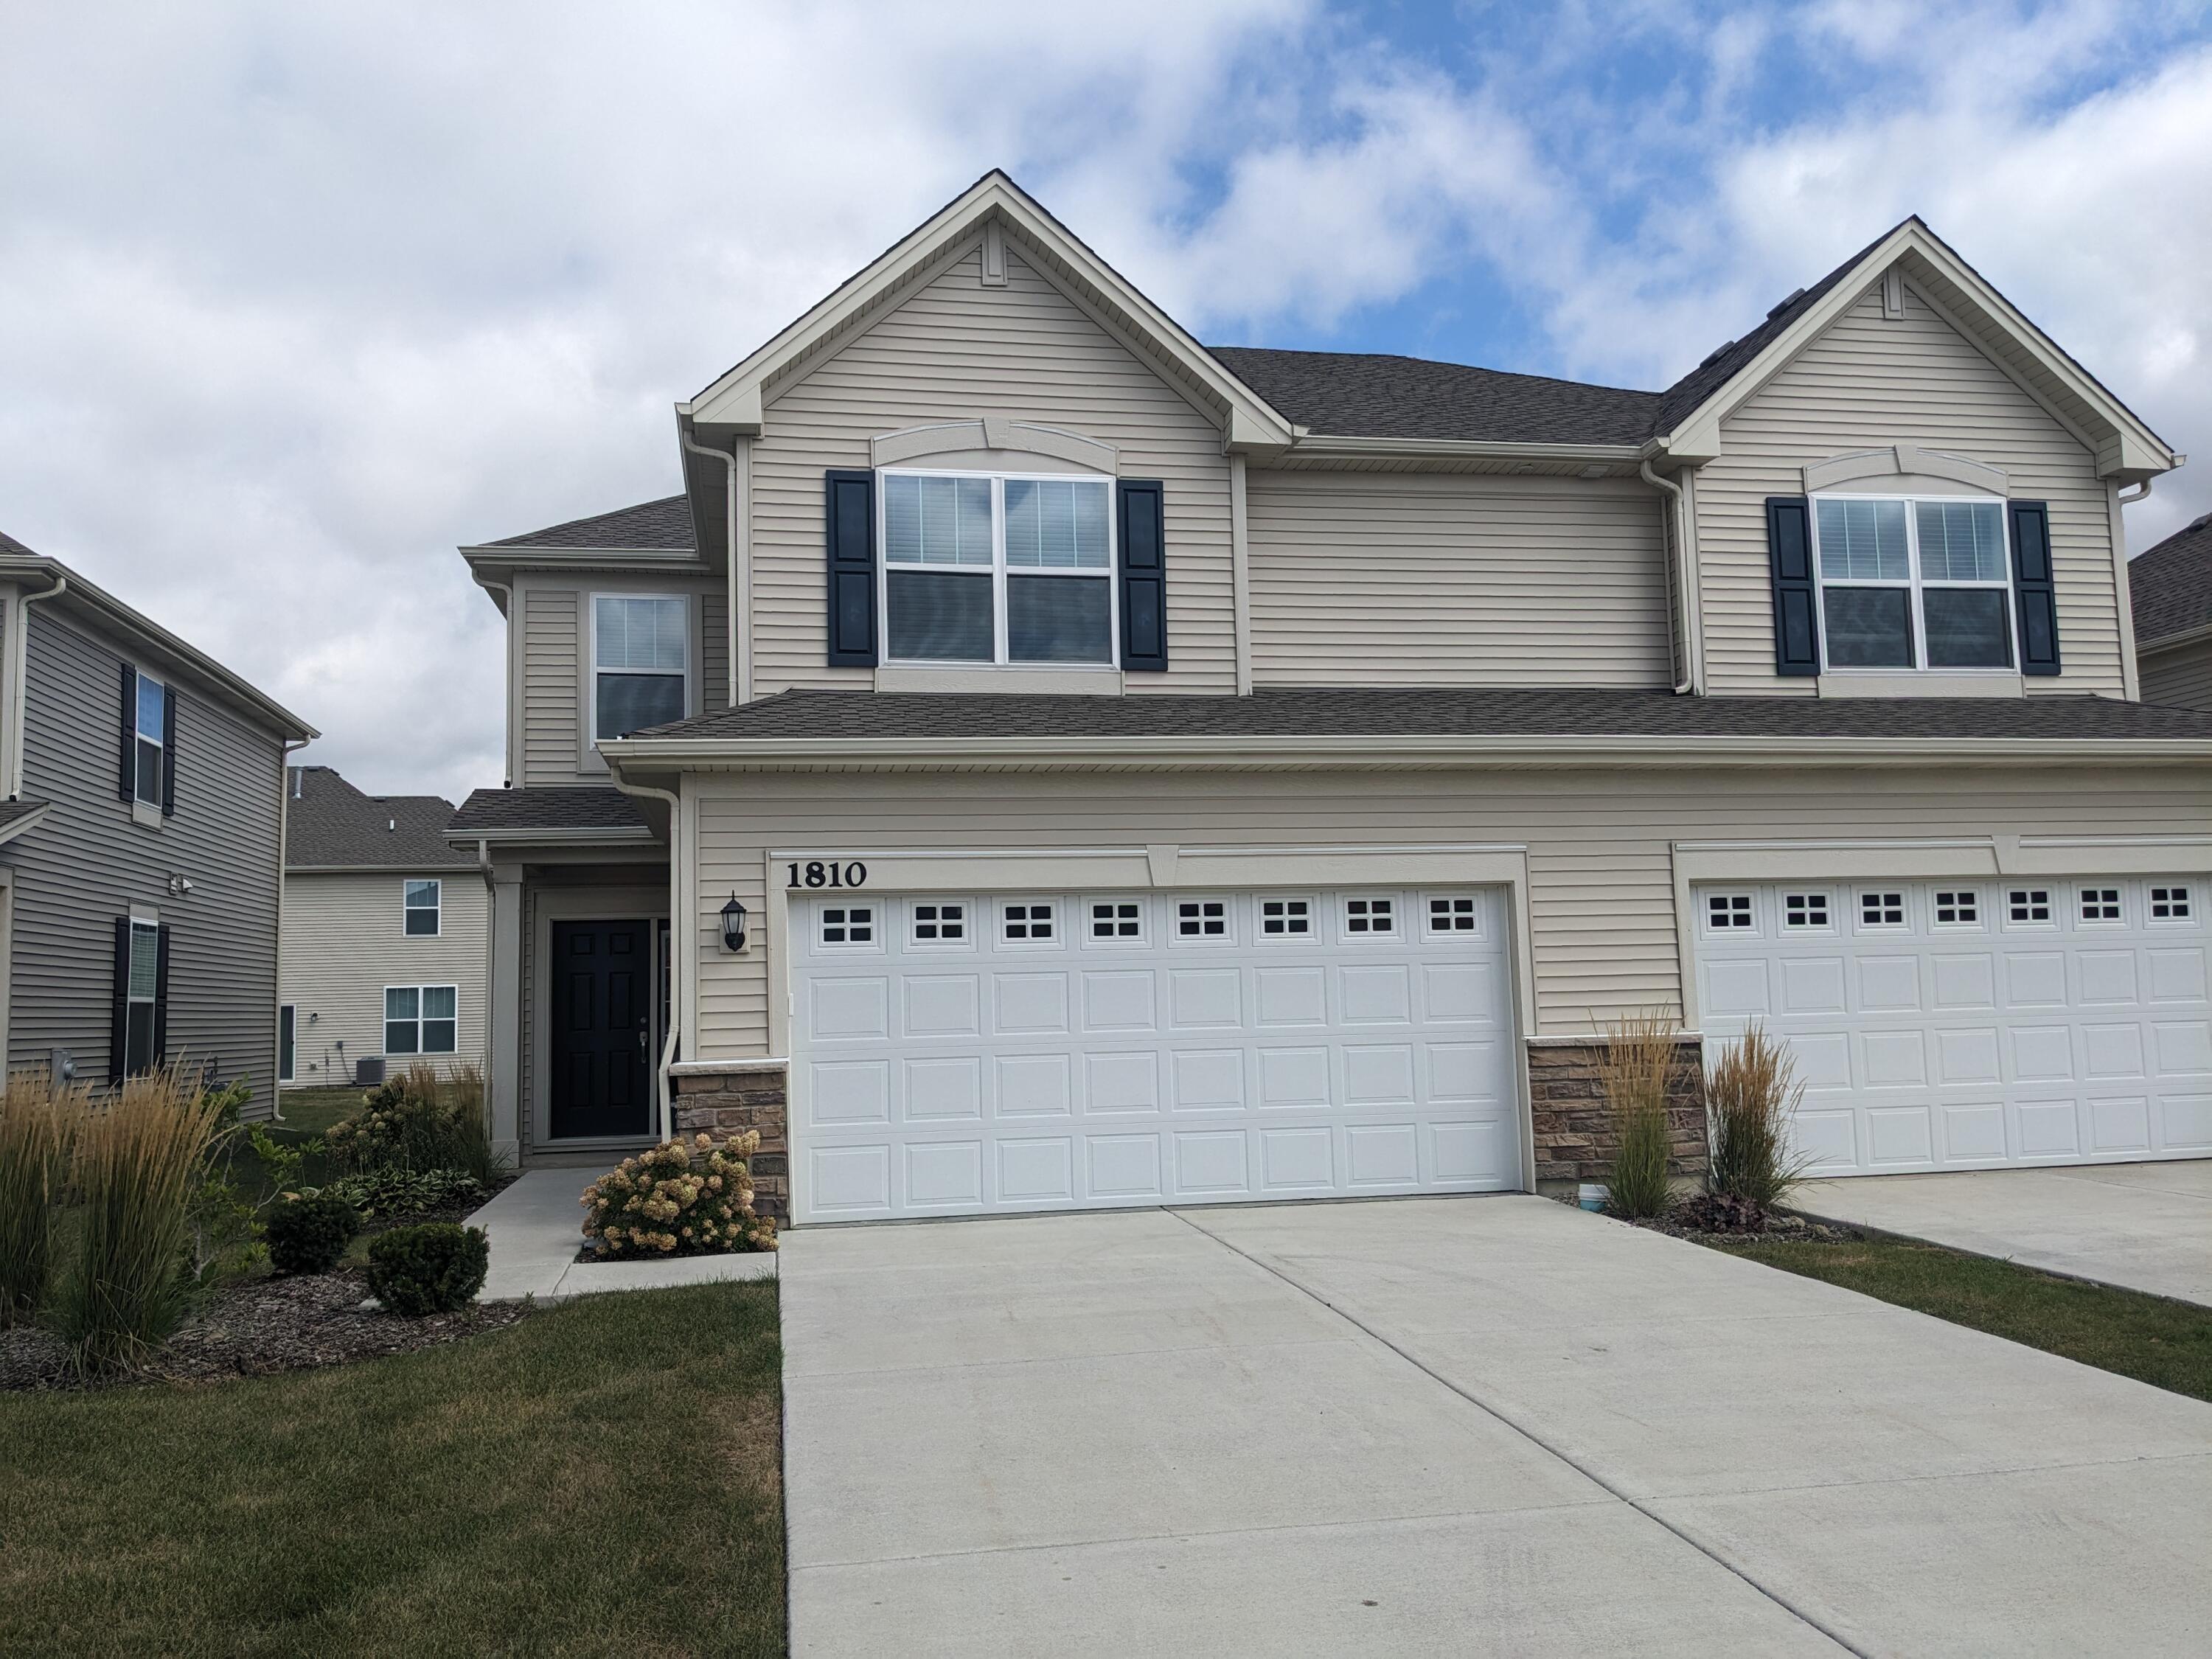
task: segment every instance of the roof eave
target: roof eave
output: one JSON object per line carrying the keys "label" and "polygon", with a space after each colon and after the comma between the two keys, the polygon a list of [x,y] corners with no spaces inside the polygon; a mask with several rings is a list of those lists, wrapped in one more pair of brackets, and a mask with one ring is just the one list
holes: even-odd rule
{"label": "roof eave", "polygon": [[1301,459],[1363,459],[1395,457],[1412,459],[1481,459],[1571,461],[1633,464],[1644,457],[1646,447],[1639,442],[1601,443],[1407,438],[1313,434],[1298,438],[1290,447],[1287,454]]}
{"label": "roof eave", "polygon": [[2178,631],[2147,639],[2137,637],[2136,650],[2139,657],[2185,648],[2212,641],[2212,621],[2207,621]]}
{"label": "roof eave", "polygon": [[661,838],[647,826],[543,826],[523,828],[507,827],[480,829],[453,828],[445,832],[445,839],[456,845],[471,846],[481,842],[497,846],[526,843],[580,843],[600,844],[634,842],[657,843]]}
{"label": "roof eave", "polygon": [[0,846],[13,841],[43,822],[52,811],[52,803],[40,802],[29,810],[0,824]]}

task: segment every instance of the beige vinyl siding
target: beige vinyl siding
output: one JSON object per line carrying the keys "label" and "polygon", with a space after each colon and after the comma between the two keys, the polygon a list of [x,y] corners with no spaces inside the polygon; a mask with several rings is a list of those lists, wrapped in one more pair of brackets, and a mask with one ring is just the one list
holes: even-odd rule
{"label": "beige vinyl siding", "polygon": [[1764,509],[1766,496],[1803,495],[1803,465],[1844,453],[1907,441],[2005,470],[2011,497],[2049,501],[2063,673],[2027,682],[2030,693],[2124,694],[2108,494],[2090,449],[1907,285],[1903,319],[1884,319],[1877,283],[1722,425],[1723,455],[1696,475],[1704,629],[1710,690],[1719,694],[1814,695],[1814,681],[1775,676],[1771,589]]}
{"label": "beige vinyl siding", "polygon": [[1522,844],[1528,846],[1536,1018],[1540,1034],[1573,1033],[1641,1006],[1678,1006],[1680,995],[1671,851],[1674,841],[1781,838],[1855,840],[2002,835],[2196,834],[2212,820],[2212,775],[2202,769],[2043,772],[2010,769],[1777,770],[1096,775],[752,775],[709,784],[698,805],[701,873],[692,944],[700,966],[701,1053],[708,1057],[765,1053],[769,963],[765,949],[733,957],[715,946],[715,913],[732,892],[760,915],[767,851],[805,848],[849,858],[895,850],[1204,846]]}
{"label": "beige vinyl siding", "polygon": [[1656,495],[1639,483],[1534,477],[1274,471],[1254,468],[1247,475],[1253,676],[1256,684],[1522,684],[1649,687],[1671,684],[1666,582]]}
{"label": "beige vinyl siding", "polygon": [[521,678],[522,777],[516,781],[522,787],[573,784],[584,781],[580,764],[580,595],[575,589],[526,587],[516,595],[524,616]]}
{"label": "beige vinyl siding", "polygon": [[2142,702],[2212,709],[2212,637],[2167,651],[2141,653],[2139,659],[2140,691]]}
{"label": "beige vinyl siding", "polygon": [[[295,1086],[324,1086],[350,1082],[354,1060],[384,1054],[384,989],[388,986],[456,985],[459,1026],[454,1055],[428,1058],[442,1066],[484,1063],[489,894],[475,871],[428,870],[418,872],[287,875],[283,922],[282,1000],[295,1006]],[[416,874],[441,881],[441,933],[437,937],[406,936],[402,915],[404,883]]]}
{"label": "beige vinyl siding", "polygon": [[823,472],[831,468],[868,468],[872,437],[920,424],[992,415],[1058,427],[1119,447],[1121,476],[1164,481],[1170,671],[1130,678],[1133,691],[1233,691],[1235,687],[1229,475],[1218,428],[1010,247],[1005,288],[981,287],[979,250],[973,244],[903,302],[773,398],[751,454],[757,690],[763,696],[799,685],[866,687],[869,672],[825,666]]}

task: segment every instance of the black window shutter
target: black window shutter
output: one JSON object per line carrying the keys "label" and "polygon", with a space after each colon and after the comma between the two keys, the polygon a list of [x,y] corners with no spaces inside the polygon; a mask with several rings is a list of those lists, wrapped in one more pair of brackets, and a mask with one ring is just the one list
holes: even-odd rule
{"label": "black window shutter", "polygon": [[164,720],[161,787],[161,811],[164,816],[173,816],[175,810],[175,796],[178,714],[178,697],[174,686],[164,686]]}
{"label": "black window shutter", "polygon": [[825,474],[825,514],[827,557],[827,662],[836,666],[874,666],[878,661],[876,606],[875,475],[869,471],[830,470]]}
{"label": "black window shutter", "polygon": [[1130,672],[1163,672],[1168,665],[1164,584],[1164,485],[1160,481],[1122,480],[1117,482],[1117,513],[1121,546],[1120,599],[1121,629],[1121,668]]}
{"label": "black window shutter", "polygon": [[120,670],[121,700],[120,748],[118,798],[126,803],[134,799],[136,768],[136,736],[137,672],[131,664],[124,663]]}
{"label": "black window shutter", "polygon": [[2021,672],[2026,676],[2056,677],[2062,670],[2046,502],[2014,500],[2007,506],[2014,559]]}
{"label": "black window shutter", "polygon": [[157,1066],[166,1060],[167,1008],[172,928],[166,923],[157,927],[157,961],[155,994],[154,1007],[153,1063]]}
{"label": "black window shutter", "polygon": [[130,964],[131,923],[128,915],[117,918],[114,924],[114,957],[108,1079],[111,1086],[121,1083],[125,1074],[128,1026],[128,998]]}
{"label": "black window shutter", "polygon": [[1819,674],[1819,625],[1816,586],[1814,575],[1808,501],[1803,497],[1770,497],[1765,503],[1772,591],[1777,676],[1814,677]]}

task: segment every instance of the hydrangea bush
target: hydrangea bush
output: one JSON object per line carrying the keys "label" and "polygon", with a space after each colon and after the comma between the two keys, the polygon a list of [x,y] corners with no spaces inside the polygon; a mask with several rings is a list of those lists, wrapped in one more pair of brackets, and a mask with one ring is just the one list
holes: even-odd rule
{"label": "hydrangea bush", "polygon": [[752,1211],[753,1184],[745,1158],[758,1150],[759,1133],[750,1131],[717,1145],[703,1132],[690,1146],[674,1139],[623,1163],[586,1188],[581,1201],[586,1212],[582,1230],[608,1255],[665,1255],[775,1249],[775,1223]]}

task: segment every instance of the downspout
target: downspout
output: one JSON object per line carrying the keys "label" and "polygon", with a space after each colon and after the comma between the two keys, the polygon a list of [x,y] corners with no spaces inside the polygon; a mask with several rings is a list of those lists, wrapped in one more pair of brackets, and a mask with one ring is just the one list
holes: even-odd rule
{"label": "downspout", "polygon": [[726,479],[726,557],[728,706],[736,706],[751,701],[750,572],[749,557],[740,558],[738,535],[738,461],[734,451],[728,453],[701,445],[679,425],[679,441],[687,452],[722,463]]}
{"label": "downspout", "polygon": [[1663,541],[1668,548],[1668,567],[1673,593],[1673,622],[1680,635],[1682,653],[1673,690],[1677,696],[1691,692],[1696,681],[1692,665],[1694,649],[1690,614],[1688,536],[1683,489],[1679,483],[1657,473],[1648,458],[1638,464],[1641,478],[1673,498],[1660,502]]}
{"label": "downspout", "polygon": [[2136,504],[2149,497],[2152,493],[2154,475],[2148,475],[2141,480],[2137,494],[2131,495],[2115,494],[2114,499],[2122,507]]}
{"label": "downspout", "polygon": [[[312,739],[284,742],[281,748],[278,881],[276,911],[276,974],[272,1054],[281,1056],[283,994],[283,923],[289,871],[289,803],[291,797],[291,755],[308,746]],[[281,1090],[282,1076],[272,1078],[271,1092],[272,1121],[282,1123]],[[296,1072],[298,1036],[295,1010],[295,1060]]]}
{"label": "downspout", "polygon": [[8,714],[11,738],[8,759],[7,798],[11,801],[21,799],[23,785],[24,761],[27,734],[25,707],[29,648],[29,607],[35,603],[61,596],[68,590],[68,577],[57,572],[53,586],[38,592],[21,595],[17,607],[19,638],[12,641],[12,669]]}
{"label": "downspout", "polygon": [[676,793],[651,786],[633,784],[624,780],[618,766],[610,763],[609,777],[617,789],[632,797],[658,799],[670,805],[670,848],[671,968],[673,982],[670,988],[668,1029],[656,1074],[656,1090],[659,1115],[659,1138],[665,1142],[672,1137],[672,1079],[670,1070],[678,1051],[684,1012],[689,1006],[687,989],[690,964],[691,921],[683,898],[684,870],[681,800]]}

